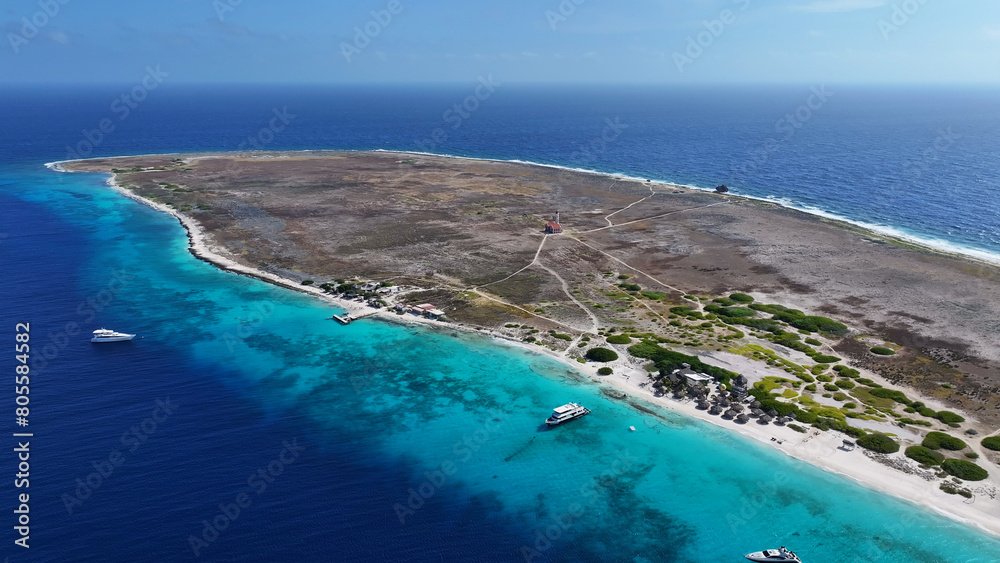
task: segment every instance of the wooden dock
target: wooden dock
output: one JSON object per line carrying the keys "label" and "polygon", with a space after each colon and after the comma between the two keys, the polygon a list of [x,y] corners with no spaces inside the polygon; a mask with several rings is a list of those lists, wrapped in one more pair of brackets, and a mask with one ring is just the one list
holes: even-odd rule
{"label": "wooden dock", "polygon": [[383,309],[375,309],[375,310],[353,315],[340,316],[338,315],[333,315],[327,320],[335,320],[343,325],[348,325],[354,321],[370,317],[380,312]]}

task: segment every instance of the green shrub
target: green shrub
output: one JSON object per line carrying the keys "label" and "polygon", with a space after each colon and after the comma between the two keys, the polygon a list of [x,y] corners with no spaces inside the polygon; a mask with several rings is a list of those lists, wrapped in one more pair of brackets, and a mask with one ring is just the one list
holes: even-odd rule
{"label": "green shrub", "polygon": [[899,391],[882,388],[877,388],[870,391],[870,394],[875,397],[891,399],[898,403],[910,406],[914,403],[906,397],[905,394]]}
{"label": "green shrub", "polygon": [[[819,375],[823,373],[827,367],[825,364],[818,364],[813,366],[810,371],[815,375]],[[826,382],[832,381],[832,377],[826,376],[822,376],[828,378]]]}
{"label": "green shrub", "polygon": [[622,283],[617,286],[625,290],[630,291],[637,292],[641,290],[641,286],[637,284],[629,283]]}
{"label": "green shrub", "polygon": [[857,404],[853,402],[848,402],[843,405],[843,408],[848,409],[853,409],[857,408]]}
{"label": "green shrub", "polygon": [[660,347],[652,341],[644,340],[643,342],[630,346],[627,351],[634,357],[651,360],[655,363],[661,374],[665,375],[681,367],[685,363],[689,364],[692,369],[712,376],[721,383],[729,384],[730,380],[738,376],[737,373],[704,363],[697,356],[690,356]]}
{"label": "green shrub", "polygon": [[881,385],[867,378],[860,378],[856,380],[860,384],[870,387],[877,388],[881,388]]}
{"label": "green shrub", "polygon": [[819,416],[812,412],[799,410],[795,415],[796,420],[805,424],[813,424],[819,420]]}
{"label": "green shrub", "polygon": [[301,282],[301,284],[306,286],[313,285],[315,281],[311,280],[305,280]]}
{"label": "green shrub", "polygon": [[818,363],[823,364],[830,364],[840,362],[841,358],[835,356],[819,354],[813,355],[812,359]]}
{"label": "green shrub", "polygon": [[922,446],[911,446],[905,449],[905,455],[921,464],[935,466],[940,464],[944,459],[943,455],[935,451]]}
{"label": "green shrub", "polygon": [[729,296],[730,300],[740,303],[747,304],[754,302],[754,298],[748,294],[742,293],[734,293]]}
{"label": "green shrub", "polygon": [[966,458],[973,459],[978,459],[979,457],[978,453],[972,452],[968,452],[964,454]]}
{"label": "green shrub", "polygon": [[945,424],[954,425],[965,421],[965,419],[959,415],[953,412],[949,411],[938,411],[934,418],[936,418]]}
{"label": "green shrub", "polygon": [[947,459],[940,465],[948,474],[963,480],[970,481],[980,481],[988,478],[988,473],[985,469],[970,461],[954,459]]}
{"label": "green shrub", "polygon": [[829,383],[833,382],[833,377],[828,375],[817,375],[817,380],[824,383]]}
{"label": "green shrub", "polygon": [[620,274],[619,276],[618,274],[618,279],[625,280],[630,278],[631,276],[627,274]]}
{"label": "green shrub", "polygon": [[859,371],[848,367],[843,365],[836,365],[833,369],[837,372],[844,377],[852,378],[856,378],[860,375]]}
{"label": "green shrub", "polygon": [[804,341],[808,344],[815,346],[821,346],[822,342],[814,338],[806,338]]}
{"label": "green shrub", "polygon": [[667,297],[667,294],[663,293],[659,293],[650,291],[645,291],[641,292],[642,296],[652,300],[657,301],[661,300]]}
{"label": "green shrub", "polygon": [[897,353],[893,349],[885,347],[878,346],[876,347],[872,347],[870,350],[873,354],[887,356],[895,355]]}
{"label": "green shrub", "polygon": [[839,387],[832,383],[826,383],[823,388],[827,391],[834,392],[839,390]]}
{"label": "green shrub", "polygon": [[856,384],[852,380],[848,379],[838,379],[835,383],[838,387],[842,389],[849,390],[855,388]]}
{"label": "green shrub", "polygon": [[606,339],[609,344],[630,344],[632,341],[630,337],[626,335],[623,334],[611,336]]}
{"label": "green shrub", "polygon": [[966,443],[960,439],[941,432],[930,432],[925,438],[922,443],[923,446],[934,450],[943,449],[954,451],[958,451],[967,448]]}
{"label": "green shrub", "polygon": [[838,393],[834,393],[833,398],[838,401],[847,401],[849,398],[849,396],[841,392],[836,392]]}
{"label": "green shrub", "polygon": [[791,423],[787,425],[787,427],[795,431],[802,433],[806,433],[807,431],[806,429],[796,424],[792,423]]}
{"label": "green shrub", "polygon": [[981,441],[981,445],[985,448],[995,451],[1000,451],[1000,436],[993,436],[985,438]]}
{"label": "green shrub", "polygon": [[859,438],[857,442],[859,446],[875,452],[888,454],[898,452],[900,448],[900,444],[884,434],[873,433]]}
{"label": "green shrub", "polygon": [[615,351],[604,348],[596,347],[588,350],[585,355],[587,359],[598,362],[608,362],[617,360],[619,357]]}
{"label": "green shrub", "polygon": [[609,367],[600,367],[598,371],[599,376],[600,375],[610,375],[613,373],[613,369]]}

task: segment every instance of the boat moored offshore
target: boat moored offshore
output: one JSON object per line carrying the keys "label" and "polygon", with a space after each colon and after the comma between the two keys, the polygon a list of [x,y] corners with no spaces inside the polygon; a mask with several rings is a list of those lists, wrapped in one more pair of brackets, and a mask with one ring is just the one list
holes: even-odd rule
{"label": "boat moored offshore", "polygon": [[801,563],[800,558],[793,552],[782,546],[778,549],[765,550],[748,554],[745,557],[747,560],[760,563]]}
{"label": "boat moored offshore", "polygon": [[107,329],[102,329],[94,330],[91,341],[92,343],[130,341],[137,335],[133,334],[122,333]]}
{"label": "boat moored offshore", "polygon": [[568,403],[553,410],[552,414],[546,421],[546,425],[553,426],[590,414],[590,410],[576,403]]}

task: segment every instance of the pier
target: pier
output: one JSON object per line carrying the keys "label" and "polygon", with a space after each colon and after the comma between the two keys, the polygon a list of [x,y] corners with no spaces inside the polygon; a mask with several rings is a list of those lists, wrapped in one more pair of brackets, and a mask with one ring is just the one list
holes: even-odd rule
{"label": "pier", "polygon": [[333,315],[327,320],[334,320],[343,325],[348,325],[352,322],[373,316],[381,311],[383,309],[375,309],[375,310],[358,314],[349,314],[345,316]]}

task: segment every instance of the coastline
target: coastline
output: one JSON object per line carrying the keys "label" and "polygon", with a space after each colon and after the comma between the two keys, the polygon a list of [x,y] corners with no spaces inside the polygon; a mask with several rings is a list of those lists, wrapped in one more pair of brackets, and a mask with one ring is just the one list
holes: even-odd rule
{"label": "coastline", "polygon": [[[783,209],[800,212],[823,221],[835,223],[842,228],[862,231],[865,235],[892,243],[914,247],[925,252],[996,266],[1000,265],[1000,253],[967,247],[951,242],[910,234],[896,227],[875,224],[853,219],[815,207],[795,204],[782,198],[764,197],[729,192],[720,196],[773,205]],[[368,152],[405,155],[413,155],[481,162],[528,165],[613,179],[647,183],[657,186],[716,194],[714,189],[669,181],[637,177],[622,173],[580,168],[516,159],[502,159],[431,153],[416,151],[381,149],[362,150],[328,149],[308,149],[304,150],[276,151],[291,153],[364,153]],[[43,165],[56,172],[68,172],[61,165],[68,162],[83,162],[105,158],[183,156],[189,154],[199,158],[208,158],[247,153],[237,151],[231,152],[181,153],[155,153],[54,161]]]}
{"label": "coastline", "polygon": [[[833,433],[821,433],[810,429],[809,434],[801,434],[787,427],[761,426],[753,422],[741,426],[697,410],[691,402],[680,402],[664,397],[657,397],[630,378],[622,378],[622,367],[629,376],[649,380],[636,366],[616,362],[616,375],[605,377],[596,375],[597,364],[579,364],[559,352],[515,340],[492,331],[459,324],[445,324],[408,315],[399,315],[383,311],[374,316],[385,321],[395,321],[484,335],[517,348],[556,359],[574,371],[584,374],[596,383],[608,385],[626,394],[677,413],[723,428],[734,430],[739,435],[776,448],[783,453],[819,468],[851,479],[869,489],[905,500],[995,536],[1000,536],[1000,520],[985,511],[990,508],[985,502],[966,504],[961,497],[946,494],[934,488],[928,493],[928,484],[919,477],[887,468],[869,458],[859,449],[852,452],[846,452],[836,449],[843,436]],[[106,183],[122,195],[156,210],[169,214],[179,221],[187,233],[190,252],[197,258],[223,270],[315,296],[326,302],[351,312],[372,311],[364,305],[330,296],[316,288],[299,284],[285,278],[244,265],[224,256],[224,250],[213,247],[198,222],[165,205],[140,197],[116,183],[113,173]],[[48,168],[65,173],[60,163],[48,163]],[[984,483],[996,485],[995,477]],[[660,184],[676,187],[686,187],[673,184]],[[782,442],[771,441],[772,436]],[[591,173],[612,176],[598,172]]]}

